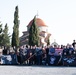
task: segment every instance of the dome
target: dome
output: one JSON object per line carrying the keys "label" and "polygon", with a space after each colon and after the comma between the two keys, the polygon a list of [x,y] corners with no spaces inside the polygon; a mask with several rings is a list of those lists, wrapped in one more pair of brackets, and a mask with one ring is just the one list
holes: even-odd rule
{"label": "dome", "polygon": [[[47,26],[43,21],[42,19],[38,18],[36,18],[36,24],[39,26]],[[32,19],[27,26],[31,26],[33,21]]]}

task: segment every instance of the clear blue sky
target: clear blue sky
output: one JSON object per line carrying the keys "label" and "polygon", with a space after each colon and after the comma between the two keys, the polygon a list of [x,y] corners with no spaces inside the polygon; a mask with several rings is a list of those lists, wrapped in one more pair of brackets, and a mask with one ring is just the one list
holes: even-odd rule
{"label": "clear blue sky", "polygon": [[12,30],[14,23],[13,25],[14,15],[15,7],[17,4],[19,8],[19,12],[20,26],[20,36],[22,35],[22,31],[26,31],[26,27],[30,20],[34,18],[33,17],[37,14],[37,10],[38,10],[39,18],[43,19],[46,25],[48,25],[50,33],[52,34],[51,39],[51,41],[54,41],[54,38],[59,44],[63,44],[72,43],[72,40],[75,39],[76,39],[76,0],[0,0],[0,20],[4,26],[7,23],[9,27],[9,31],[11,34],[13,30]]}

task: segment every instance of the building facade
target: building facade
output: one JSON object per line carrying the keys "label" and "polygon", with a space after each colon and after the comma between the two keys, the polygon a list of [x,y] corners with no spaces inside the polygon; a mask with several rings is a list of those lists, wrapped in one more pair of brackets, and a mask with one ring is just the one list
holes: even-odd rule
{"label": "building facade", "polygon": [[[47,45],[47,41],[50,37],[51,35],[48,31],[48,26],[44,23],[42,19],[38,18],[36,18],[36,24],[39,30],[40,43],[41,46],[46,46]],[[29,39],[28,38],[29,34],[28,31],[31,25],[32,25],[33,19],[32,19],[27,26],[27,31],[23,31],[23,34],[20,38],[20,45],[24,45],[28,44]]]}

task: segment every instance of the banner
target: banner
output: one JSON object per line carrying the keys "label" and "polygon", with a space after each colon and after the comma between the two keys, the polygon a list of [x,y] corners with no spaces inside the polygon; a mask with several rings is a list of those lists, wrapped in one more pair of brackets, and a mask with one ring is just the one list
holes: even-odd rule
{"label": "banner", "polygon": [[49,65],[54,65],[54,66],[59,64],[60,59],[61,57],[60,56],[50,55],[49,58]]}
{"label": "banner", "polygon": [[58,56],[60,54],[62,54],[63,50],[64,49],[55,49],[55,55]]}
{"label": "banner", "polygon": [[14,54],[10,55],[2,55],[1,58],[1,64],[7,64],[5,65],[10,64],[8,65],[12,64],[10,65],[15,64],[17,64],[17,56]]}
{"label": "banner", "polygon": [[72,55],[68,56],[64,56],[63,59],[63,65],[66,66],[76,66],[76,57],[74,56],[70,56]]}

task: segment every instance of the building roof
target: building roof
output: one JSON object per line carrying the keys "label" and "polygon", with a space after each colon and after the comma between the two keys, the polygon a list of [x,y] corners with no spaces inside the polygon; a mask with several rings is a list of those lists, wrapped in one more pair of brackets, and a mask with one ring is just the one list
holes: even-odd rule
{"label": "building roof", "polygon": [[[47,26],[42,19],[38,18],[36,18],[36,24],[39,26],[46,26],[47,28]],[[27,26],[31,26],[33,21],[33,19],[32,19]]]}
{"label": "building roof", "polygon": [[55,45],[58,46],[58,43],[56,42],[54,42],[50,45],[53,46]]}

